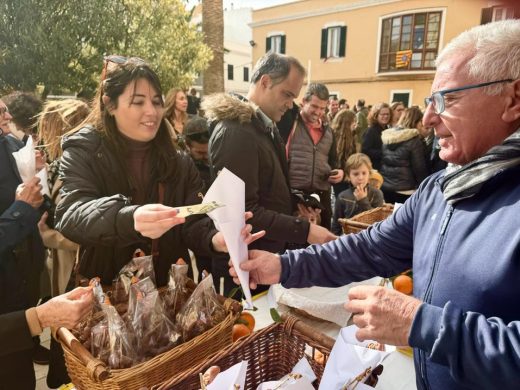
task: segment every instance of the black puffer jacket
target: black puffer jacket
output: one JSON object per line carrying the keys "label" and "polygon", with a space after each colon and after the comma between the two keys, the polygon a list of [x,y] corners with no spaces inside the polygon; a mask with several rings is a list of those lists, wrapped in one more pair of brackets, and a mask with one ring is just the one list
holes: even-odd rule
{"label": "black puffer jacket", "polygon": [[429,174],[427,163],[426,149],[417,129],[411,129],[394,128],[383,131],[381,139],[383,143],[382,152],[381,174],[383,175],[384,181],[382,189],[390,191],[399,191],[414,190]]}
{"label": "black puffer jacket", "polygon": [[225,94],[217,94],[204,99],[202,105],[205,114],[212,123],[213,130],[209,144],[210,158],[213,171],[217,172],[225,167],[245,181],[245,209],[254,212],[254,217],[248,221],[253,227],[254,231],[266,230],[266,235],[261,239],[253,243],[250,247],[276,252],[283,251],[289,243],[306,244],[309,227],[309,222],[292,216],[294,209],[289,188],[287,164],[283,142],[277,131],[271,134],[257,114],[257,108],[251,103],[243,101]]}
{"label": "black puffer jacket", "polygon": [[363,137],[361,152],[369,156],[371,160],[373,168],[377,170],[381,170],[382,148],[382,141],[381,137],[384,130],[382,126],[378,122],[368,128],[365,133]]}
{"label": "black puffer jacket", "polygon": [[[88,278],[99,276],[104,284],[110,284],[121,268],[130,260],[134,250],[139,247],[150,254],[151,240],[143,237],[134,228],[133,213],[140,206],[131,204],[131,191],[128,179],[122,167],[98,132],[87,126],[63,141],[63,154],[60,169],[60,177],[63,182],[62,199],[56,210],[57,229],[65,236],[81,245],[79,273]],[[198,254],[211,255],[211,238],[216,232],[209,217],[190,216],[184,224],[175,226],[163,235],[159,241],[159,258],[154,262],[157,286],[166,285],[169,268],[178,258],[182,258],[189,263],[188,247]],[[179,152],[171,157],[175,160],[176,168],[172,179],[165,183],[165,192],[163,204],[170,206],[180,206],[200,203],[202,198],[202,184],[199,174],[190,157],[184,153]],[[152,178],[148,196],[148,203],[158,203],[158,182]]]}

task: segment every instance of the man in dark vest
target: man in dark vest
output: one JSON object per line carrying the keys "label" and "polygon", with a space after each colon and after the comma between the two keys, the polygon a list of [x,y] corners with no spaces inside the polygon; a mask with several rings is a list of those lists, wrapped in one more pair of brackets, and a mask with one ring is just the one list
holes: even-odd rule
{"label": "man in dark vest", "polygon": [[302,108],[287,142],[287,151],[289,166],[289,175],[291,188],[303,191],[306,195],[315,194],[319,196],[322,207],[321,216],[321,226],[330,229],[331,225],[331,185],[343,181],[344,173],[337,159],[336,146],[333,132],[329,126],[322,124],[330,93],[325,85],[311,82],[308,87],[303,99]]}

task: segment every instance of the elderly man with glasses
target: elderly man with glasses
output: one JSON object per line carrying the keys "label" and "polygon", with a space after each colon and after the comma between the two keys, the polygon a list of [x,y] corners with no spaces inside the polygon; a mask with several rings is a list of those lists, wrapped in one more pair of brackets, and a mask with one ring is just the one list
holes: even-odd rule
{"label": "elderly man with glasses", "polygon": [[395,345],[409,345],[414,348],[417,388],[422,389],[518,389],[520,381],[520,286],[520,231],[518,222],[520,208],[520,20],[509,20],[478,26],[463,33],[448,44],[437,57],[437,70],[423,120],[425,126],[434,128],[441,147],[440,157],[449,163],[448,168],[427,178],[413,195],[388,219],[356,235],[347,235],[329,243],[298,251],[289,251],[280,256],[252,250],[242,268],[250,272],[251,284],[281,282],[285,287],[338,286],[379,275],[389,277],[412,267],[414,272],[413,297],[384,287],[358,286],[351,289],[345,308],[353,314],[353,322],[358,326],[357,337],[361,340],[371,339]]}

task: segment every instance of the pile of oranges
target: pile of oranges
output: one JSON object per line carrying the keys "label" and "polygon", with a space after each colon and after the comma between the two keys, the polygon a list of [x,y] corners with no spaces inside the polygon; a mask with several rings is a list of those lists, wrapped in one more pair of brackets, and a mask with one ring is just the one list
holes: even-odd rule
{"label": "pile of oranges", "polygon": [[255,319],[252,314],[246,312],[242,312],[240,316],[236,322],[233,327],[232,334],[233,342],[234,342],[241,338],[249,335],[253,332],[255,325]]}
{"label": "pile of oranges", "polygon": [[393,288],[398,291],[408,295],[411,295],[413,291],[413,281],[412,277],[413,275],[411,270],[408,270],[397,276],[393,278],[392,279]]}

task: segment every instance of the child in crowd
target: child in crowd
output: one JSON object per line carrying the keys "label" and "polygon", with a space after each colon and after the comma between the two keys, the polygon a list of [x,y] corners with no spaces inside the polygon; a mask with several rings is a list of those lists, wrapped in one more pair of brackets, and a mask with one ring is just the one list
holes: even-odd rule
{"label": "child in crowd", "polygon": [[350,218],[355,215],[373,208],[383,206],[384,200],[382,191],[374,187],[369,184],[370,174],[372,170],[372,164],[370,158],[366,155],[362,153],[354,153],[348,159],[345,168],[345,173],[350,183],[349,188],[341,192],[338,196],[335,206],[332,227],[332,232],[337,235],[342,234],[342,228],[337,218]]}

